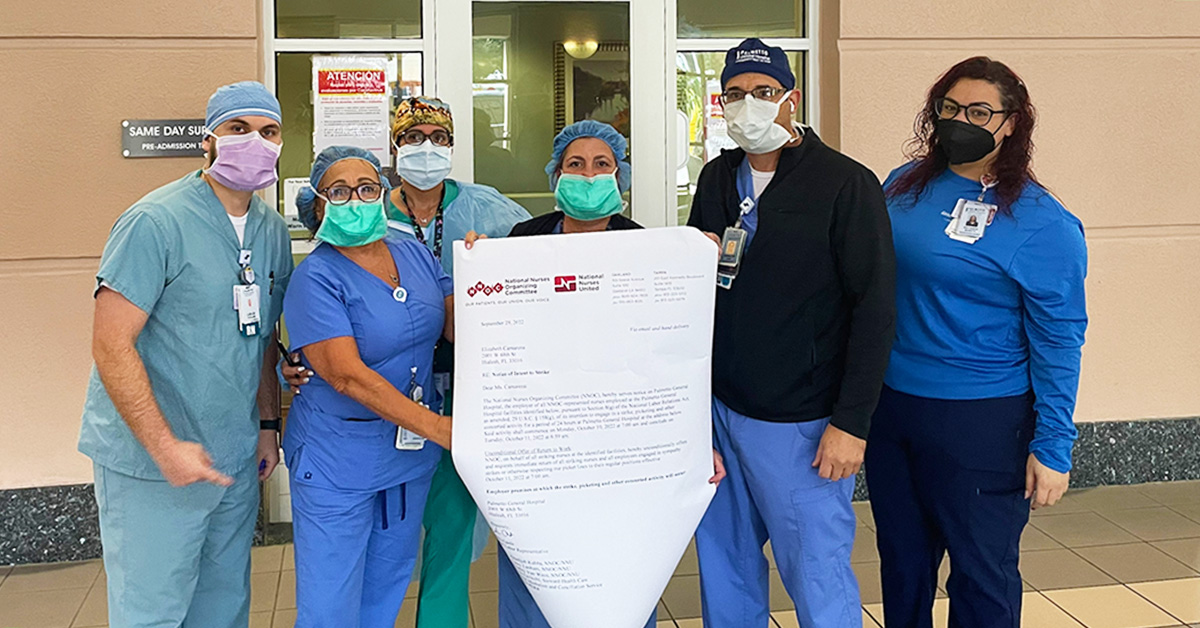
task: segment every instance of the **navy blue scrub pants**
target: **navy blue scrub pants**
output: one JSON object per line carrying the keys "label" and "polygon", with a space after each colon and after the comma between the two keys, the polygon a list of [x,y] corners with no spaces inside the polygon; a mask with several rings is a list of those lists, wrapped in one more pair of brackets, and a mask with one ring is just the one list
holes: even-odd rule
{"label": "navy blue scrub pants", "polygon": [[947,586],[950,603],[949,628],[1019,628],[1021,612],[1022,587],[1018,566],[1020,536],[1029,519],[1030,503],[1024,496],[1026,462],[1035,423],[1032,395],[980,400],[941,400],[911,396],[885,387],[874,417],[866,454],[866,474],[876,527],[881,564],[884,622],[890,628],[930,628],[939,567],[947,552],[952,566]]}

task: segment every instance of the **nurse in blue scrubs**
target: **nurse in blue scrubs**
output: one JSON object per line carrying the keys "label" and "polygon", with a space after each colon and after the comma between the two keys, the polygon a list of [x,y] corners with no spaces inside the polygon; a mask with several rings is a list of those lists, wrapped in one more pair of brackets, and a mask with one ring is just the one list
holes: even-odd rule
{"label": "nurse in blue scrubs", "polygon": [[1026,85],[1003,63],[979,56],[954,65],[932,88],[917,122],[919,150],[912,161],[893,172],[885,185],[897,258],[896,337],[866,452],[866,468],[881,560],[884,619],[889,628],[930,628],[939,566],[948,553],[952,568],[946,588],[950,600],[949,627],[1008,628],[1021,624],[1022,582],[1018,567],[1020,538],[1032,509],[1053,505],[1067,489],[1076,429],[1072,423],[1087,319],[1085,293],[1087,254],[1082,224],[1035,177],[1030,165],[1035,114]]}
{"label": "nurse in blue scrubs", "polygon": [[452,283],[430,251],[420,242],[385,239],[387,224],[382,201],[386,190],[377,159],[365,150],[349,147],[330,147],[316,157],[308,186],[296,199],[301,219],[321,243],[296,269],[283,305],[291,349],[315,375],[293,402],[283,444],[290,473],[296,560],[298,628],[393,627],[417,558],[422,517],[433,473],[451,437],[451,418],[438,415],[433,390],[432,366],[435,343],[443,336],[452,341]]}

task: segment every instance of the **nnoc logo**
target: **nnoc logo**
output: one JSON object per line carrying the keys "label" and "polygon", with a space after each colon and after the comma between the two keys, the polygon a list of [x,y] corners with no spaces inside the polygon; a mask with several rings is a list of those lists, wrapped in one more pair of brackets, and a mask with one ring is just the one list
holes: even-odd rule
{"label": "nnoc logo", "polygon": [[502,293],[504,288],[501,283],[497,283],[493,286],[489,286],[479,281],[475,286],[469,287],[467,291],[469,297],[473,297],[479,294],[483,294],[485,296]]}
{"label": "nnoc logo", "polygon": [[554,279],[554,288],[555,292],[575,292],[577,289],[577,276],[556,276]]}

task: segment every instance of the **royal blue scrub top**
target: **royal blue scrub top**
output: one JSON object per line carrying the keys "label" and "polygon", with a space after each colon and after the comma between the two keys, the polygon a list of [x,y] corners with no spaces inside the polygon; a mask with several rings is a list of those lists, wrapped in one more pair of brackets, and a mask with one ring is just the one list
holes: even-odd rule
{"label": "royal blue scrub top", "polygon": [[[434,347],[443,332],[445,320],[444,299],[453,293],[452,281],[427,248],[416,241],[386,240],[408,297],[402,302],[395,298],[393,288],[327,244],[321,243],[296,269],[284,301],[284,316],[292,352],[299,351],[306,367],[312,368],[304,354],[305,346],[337,337],[353,337],[362,361],[407,396],[414,382],[412,368],[417,367],[415,383],[423,387],[426,403],[434,402],[432,367]],[[292,481],[345,490],[370,491],[385,489],[432,473],[441,455],[441,448],[429,441],[419,452],[395,449],[397,426],[351,398],[339,393],[317,373],[293,400],[283,442]]]}

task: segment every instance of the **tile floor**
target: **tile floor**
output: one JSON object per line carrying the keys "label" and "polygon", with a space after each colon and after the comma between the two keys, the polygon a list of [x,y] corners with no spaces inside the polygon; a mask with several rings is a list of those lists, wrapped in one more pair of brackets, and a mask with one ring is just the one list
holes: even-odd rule
{"label": "tile floor", "polygon": [[[1071,492],[1058,507],[1036,511],[1022,541],[1022,570],[1025,582],[1023,625],[1029,628],[1151,628],[1187,626],[1200,627],[1200,482],[1175,483],[1089,489]],[[106,620],[105,580],[100,562],[0,567],[0,628],[60,628],[105,626]],[[256,547],[253,554],[251,628],[291,628],[295,619],[294,564],[291,546]],[[689,549],[663,596],[659,609],[659,628],[701,628],[698,571],[694,550]],[[852,559],[861,584],[865,628],[883,626],[874,526],[869,505],[860,503],[858,539]],[[494,544],[472,570],[471,601],[474,628],[496,628],[496,559]],[[777,574],[772,572],[772,610],[780,628],[799,627]],[[395,626],[410,627],[414,624],[413,587]],[[934,605],[935,625],[945,627],[949,604],[943,593]]]}

